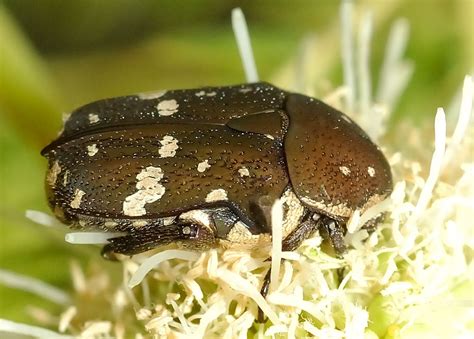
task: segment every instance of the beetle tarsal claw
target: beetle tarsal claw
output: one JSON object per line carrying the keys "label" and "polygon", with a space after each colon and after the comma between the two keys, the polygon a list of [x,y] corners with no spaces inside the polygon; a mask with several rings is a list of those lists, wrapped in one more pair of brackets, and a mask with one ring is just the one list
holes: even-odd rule
{"label": "beetle tarsal claw", "polygon": [[322,217],[320,220],[319,229],[320,233],[324,240],[329,242],[330,246],[338,257],[342,256],[346,252],[347,248],[344,238],[344,234],[345,232],[343,228],[339,223],[332,219],[327,217]]}

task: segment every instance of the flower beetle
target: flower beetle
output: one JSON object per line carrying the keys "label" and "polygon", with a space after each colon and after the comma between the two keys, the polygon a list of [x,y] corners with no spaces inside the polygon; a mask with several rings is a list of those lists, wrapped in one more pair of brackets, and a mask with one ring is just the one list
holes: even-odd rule
{"label": "flower beetle", "polygon": [[50,161],[46,179],[46,190],[49,203],[57,218],[74,228],[102,230],[108,232],[125,232],[123,236],[111,239],[104,249],[106,255],[117,253],[132,255],[169,243],[178,243],[191,248],[200,249],[219,246],[252,248],[268,244],[271,239],[270,211],[274,201],[284,199],[283,250],[292,250],[318,229],[340,254],[345,248],[343,237],[347,220],[356,209],[364,210],[385,198],[393,190],[389,164],[380,150],[360,127],[344,114],[314,98],[287,92],[267,83],[253,83],[226,87],[210,87],[133,95],[97,101],[75,110],[66,121],[62,134],[41,152]]}

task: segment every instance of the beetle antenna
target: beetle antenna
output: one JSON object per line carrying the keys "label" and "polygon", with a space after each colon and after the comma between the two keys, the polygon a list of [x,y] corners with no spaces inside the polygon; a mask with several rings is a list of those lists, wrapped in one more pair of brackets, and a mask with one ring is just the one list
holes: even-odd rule
{"label": "beetle antenna", "polygon": [[247,25],[243,12],[240,8],[234,8],[232,11],[232,25],[237,44],[245,73],[247,82],[258,82],[259,79],[256,66],[252,48]]}

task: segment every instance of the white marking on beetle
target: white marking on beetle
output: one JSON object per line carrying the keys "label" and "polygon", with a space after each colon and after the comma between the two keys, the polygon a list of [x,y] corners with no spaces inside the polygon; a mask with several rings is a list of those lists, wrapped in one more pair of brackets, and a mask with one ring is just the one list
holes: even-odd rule
{"label": "white marking on beetle", "polygon": [[176,217],[172,216],[173,217],[165,217],[161,219],[164,226],[171,225],[175,223]]}
{"label": "white marking on beetle", "polygon": [[211,97],[216,95],[217,93],[214,91],[206,93],[204,90],[202,90],[194,94],[198,97],[206,96]]}
{"label": "white marking on beetle", "polygon": [[135,220],[137,221],[133,221],[132,226],[136,228],[138,228],[143,227],[147,225],[147,221],[143,220]]}
{"label": "white marking on beetle", "polygon": [[91,124],[94,124],[99,122],[100,120],[98,115],[96,114],[91,113],[88,115],[88,119]]}
{"label": "white marking on beetle", "polygon": [[54,187],[58,176],[61,171],[61,168],[58,161],[55,161],[52,166],[49,170],[46,179],[47,181],[50,186]]}
{"label": "white marking on beetle", "polygon": [[242,88],[238,90],[240,93],[244,93],[244,94],[249,92],[253,90],[250,88]]}
{"label": "white marking on beetle", "polygon": [[66,186],[69,180],[69,176],[70,172],[69,170],[66,170],[63,177],[63,186]]}
{"label": "white marking on beetle", "polygon": [[176,100],[172,99],[173,100],[165,100],[158,103],[157,107],[159,115],[164,116],[169,116],[177,112],[178,110],[179,105]]}
{"label": "white marking on beetle", "polygon": [[346,176],[350,175],[351,171],[348,167],[344,166],[340,166],[339,169],[342,173],[345,177]]}
{"label": "white marking on beetle", "polygon": [[165,90],[162,90],[160,91],[147,92],[139,93],[137,95],[140,99],[147,100],[157,99],[161,97],[166,94],[167,91]]}
{"label": "white marking on beetle", "polygon": [[189,226],[185,226],[184,228],[183,226],[182,232],[183,234],[188,235],[191,233],[191,228]]}
{"label": "white marking on beetle", "polygon": [[266,233],[255,235],[250,232],[245,224],[238,220],[233,226],[230,231],[227,235],[225,239],[220,240],[220,244],[225,248],[244,250],[245,249],[261,249],[266,247],[271,244],[271,238],[270,234]]}
{"label": "white marking on beetle", "polygon": [[198,164],[197,168],[198,172],[202,173],[203,172],[204,172],[212,166],[209,164],[207,159],[203,161]]}
{"label": "white marking on beetle", "polygon": [[282,235],[283,239],[285,238],[299,226],[303,217],[305,210],[305,208],[301,202],[292,189],[287,189],[283,194],[281,198],[282,202],[284,206],[284,216],[282,228]]}
{"label": "white marking on beetle", "polygon": [[224,189],[215,189],[208,193],[205,199],[206,202],[212,202],[217,201],[228,200],[227,193]]}
{"label": "white marking on beetle", "polygon": [[305,204],[319,210],[324,211],[330,214],[336,215],[342,217],[351,217],[353,210],[347,206],[348,205],[344,203],[336,204],[329,203],[322,201],[316,201],[310,198],[306,197],[301,197],[301,201]]}
{"label": "white marking on beetle", "polygon": [[85,194],[85,192],[79,189],[76,189],[74,193],[74,195],[72,201],[70,202],[70,206],[75,209],[79,208],[81,203],[82,198]]}
{"label": "white marking on beetle", "polygon": [[72,113],[70,112],[63,112],[62,115],[62,122],[65,123],[68,121],[71,116]]}
{"label": "white marking on beetle", "polygon": [[250,176],[249,170],[245,167],[243,167],[239,169],[238,172],[239,173],[241,177]]}
{"label": "white marking on beetle", "polygon": [[265,134],[265,136],[269,139],[274,140],[274,137],[273,136],[269,134]]}
{"label": "white marking on beetle", "polygon": [[375,173],[375,169],[373,167],[369,166],[367,170],[370,177],[374,177],[376,172]]}
{"label": "white marking on beetle", "polygon": [[345,115],[341,115],[341,118],[347,122],[347,123],[352,124],[353,122],[349,119],[351,118],[349,118]]}
{"label": "white marking on beetle", "polygon": [[244,243],[249,240],[252,239],[253,235],[249,230],[247,226],[242,222],[241,221],[237,221],[233,226],[227,236],[226,239],[234,243]]}
{"label": "white marking on beetle", "polygon": [[163,158],[169,157],[173,157],[176,155],[176,151],[179,147],[178,144],[178,140],[176,139],[172,136],[167,135],[163,137],[163,138],[160,142],[162,146],[159,149],[159,153],[162,159]]}
{"label": "white marking on beetle", "polygon": [[[179,215],[179,219],[185,221],[193,222],[198,224],[201,225],[209,227],[211,223],[210,221],[209,214],[201,210],[190,210]],[[184,234],[184,230],[183,228],[183,232]]]}
{"label": "white marking on beetle", "polygon": [[88,154],[88,155],[92,157],[92,155],[93,157],[96,153],[97,155],[98,149],[96,144],[91,144],[93,145],[89,145],[87,146]]}
{"label": "white marking on beetle", "polygon": [[158,182],[163,178],[163,173],[162,168],[150,166],[141,171],[136,177],[138,181],[136,185],[138,191],[127,197],[123,203],[123,214],[130,216],[141,216],[146,214],[145,205],[149,204],[161,199],[165,192],[165,187]]}
{"label": "white marking on beetle", "polygon": [[106,221],[104,224],[105,227],[109,228],[113,228],[118,225],[118,223],[114,221]]}

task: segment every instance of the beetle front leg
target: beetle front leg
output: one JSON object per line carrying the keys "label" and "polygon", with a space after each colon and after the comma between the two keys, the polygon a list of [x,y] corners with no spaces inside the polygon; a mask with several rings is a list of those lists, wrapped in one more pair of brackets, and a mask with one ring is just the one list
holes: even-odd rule
{"label": "beetle front leg", "polygon": [[[292,251],[299,247],[304,240],[310,237],[317,231],[319,226],[319,222],[310,217],[302,223],[285,238],[282,242],[282,251]],[[261,290],[260,291],[261,294],[265,299],[268,294],[271,274],[271,268],[269,268],[264,278]],[[264,322],[264,316],[263,312],[259,307],[257,320],[260,324]]]}
{"label": "beetle front leg", "polygon": [[347,249],[344,238],[344,230],[342,226],[338,222],[331,218],[324,216],[322,216],[319,221],[319,228],[320,234],[324,240],[329,242],[337,257],[341,257],[342,255]]}
{"label": "beetle front leg", "polygon": [[162,246],[178,242],[185,242],[189,240],[204,242],[209,242],[213,235],[206,229],[195,224],[181,223],[179,222],[168,225],[151,225],[139,228],[131,228],[128,234],[124,236],[108,239],[109,243],[103,247],[101,253],[104,258],[110,260],[117,260],[116,254],[122,254],[131,256],[137,254]]}

